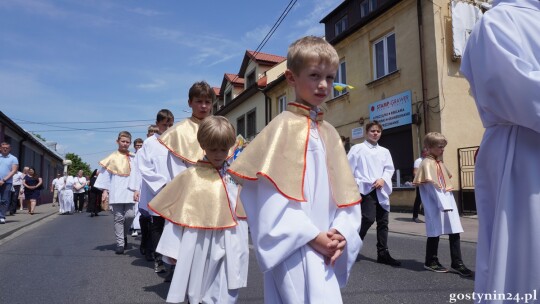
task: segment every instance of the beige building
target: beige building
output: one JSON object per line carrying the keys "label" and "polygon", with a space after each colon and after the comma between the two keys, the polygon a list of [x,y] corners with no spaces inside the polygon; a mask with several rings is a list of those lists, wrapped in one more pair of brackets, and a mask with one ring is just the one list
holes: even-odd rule
{"label": "beige building", "polygon": [[[463,163],[470,165],[475,148],[470,149],[458,160],[458,149],[479,146],[483,130],[467,81],[459,74],[460,60],[453,57],[450,4],[448,0],[423,1],[419,0],[373,0],[345,1],[323,19],[326,38],[336,48],[340,58],[340,65],[336,81],[349,84],[356,87],[348,92],[335,92],[334,98],[325,102],[326,119],[336,127],[340,134],[349,138],[352,144],[363,142],[364,125],[372,118],[382,122],[385,129],[379,144],[390,149],[397,170],[394,177],[395,189],[392,199],[393,206],[412,206],[415,192],[405,183],[412,179],[413,162],[419,156],[424,136],[428,131],[442,132],[449,139],[443,159],[453,176],[453,185],[456,190],[471,183],[470,179],[460,184],[460,177],[469,178],[461,171],[471,170]],[[462,195],[456,195],[460,202]],[[476,207],[466,206],[466,210]]]}
{"label": "beige building", "polygon": [[218,110],[213,114],[227,117],[236,129],[238,134],[249,140],[255,137],[267,124],[270,120],[270,103],[262,91],[268,83],[273,81],[285,72],[285,57],[253,51],[246,51],[245,55],[238,74],[225,74],[220,91],[220,95],[223,96],[223,104],[216,104],[214,108]]}

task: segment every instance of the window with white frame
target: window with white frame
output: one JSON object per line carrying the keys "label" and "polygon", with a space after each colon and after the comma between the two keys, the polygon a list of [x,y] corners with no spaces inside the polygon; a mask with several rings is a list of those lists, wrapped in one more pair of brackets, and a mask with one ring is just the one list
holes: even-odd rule
{"label": "window with white frame", "polygon": [[226,91],[224,102],[225,105],[229,104],[232,100],[232,90],[227,92]]}
{"label": "window with white frame", "polygon": [[254,70],[250,72],[246,78],[246,89],[252,86],[256,81],[255,70]]}
{"label": "window with white frame", "polygon": [[346,14],[345,16],[340,19],[340,20],[336,22],[335,27],[335,36],[337,36],[346,30],[348,26],[348,19]]}
{"label": "window with white frame", "polygon": [[253,109],[246,114],[247,122],[247,131],[246,133],[247,139],[251,139],[250,140],[255,137],[256,133],[256,109]]}
{"label": "window with white frame", "polygon": [[[334,82],[346,84],[346,65],[345,61],[341,61],[338,67],[338,70],[335,77]],[[341,92],[338,90],[334,88],[333,93],[334,91],[334,97],[337,97],[347,92],[347,88],[343,88]]]}
{"label": "window with white frame", "polygon": [[280,113],[286,110],[287,102],[286,95],[281,95],[283,96],[278,97],[278,113]]}
{"label": "window with white frame", "polygon": [[373,50],[373,69],[374,79],[378,79],[387,75],[397,70],[396,53],[395,33],[389,33],[380,39],[374,42],[372,46]]}

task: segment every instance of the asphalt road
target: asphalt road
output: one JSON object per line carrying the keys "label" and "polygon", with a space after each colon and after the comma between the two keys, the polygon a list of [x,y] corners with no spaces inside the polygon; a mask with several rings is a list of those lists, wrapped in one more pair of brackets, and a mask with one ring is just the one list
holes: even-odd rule
{"label": "asphalt road", "polygon": [[[139,238],[128,237],[131,247],[123,256],[114,255],[113,219],[111,214],[102,212],[102,216],[91,218],[86,214],[54,215],[22,231],[16,237],[0,241],[0,303],[164,303],[169,285],[163,282],[164,275],[158,275],[153,272],[153,264],[144,260],[138,252]],[[452,294],[473,292],[474,281],[469,278],[463,278],[453,273],[441,274],[425,271],[423,265],[426,238],[400,234],[390,234],[389,244],[392,255],[403,262],[402,267],[396,268],[376,263],[375,232],[369,231],[358,261],[353,268],[348,285],[342,292],[344,303],[449,303]],[[258,269],[253,252],[251,252],[248,287],[240,291],[239,303],[263,303],[263,289],[262,276]],[[475,244],[462,242],[462,251],[465,264],[474,270]],[[448,240],[441,240],[439,247],[439,257],[442,264],[449,267],[450,261]]]}

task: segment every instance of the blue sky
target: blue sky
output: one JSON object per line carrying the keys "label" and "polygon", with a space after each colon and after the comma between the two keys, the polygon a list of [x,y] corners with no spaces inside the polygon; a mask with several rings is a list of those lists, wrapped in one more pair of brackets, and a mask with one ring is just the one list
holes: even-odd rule
{"label": "blue sky", "polygon": [[[74,152],[95,169],[98,161],[116,149],[116,135],[121,128],[132,132],[134,138],[144,138],[148,124],[152,123],[158,110],[168,108],[173,112],[177,121],[188,116],[187,91],[194,81],[205,80],[215,87],[220,87],[224,73],[238,73],[245,50],[255,50],[288,4],[290,0],[246,1],[209,1],[151,0],[143,1],[83,0],[0,0],[0,105],[3,112],[28,131],[36,131],[48,140],[58,142],[59,153]],[[343,1],[299,0],[261,52],[285,56],[288,45],[298,38],[307,35],[324,35],[324,26],[318,22]],[[133,121],[129,122],[95,124],[79,123],[97,121]],[[66,128],[79,128],[91,130],[66,131]],[[49,123],[54,126],[41,125],[34,122]]]}

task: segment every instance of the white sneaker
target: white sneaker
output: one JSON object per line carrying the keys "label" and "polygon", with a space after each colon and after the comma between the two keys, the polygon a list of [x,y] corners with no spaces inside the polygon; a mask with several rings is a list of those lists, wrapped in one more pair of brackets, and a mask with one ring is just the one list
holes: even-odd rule
{"label": "white sneaker", "polygon": [[1,218],[3,219],[0,219],[0,224],[5,224],[5,219]]}
{"label": "white sneaker", "polygon": [[132,237],[134,237],[138,236],[138,233],[135,229],[131,234]]}

